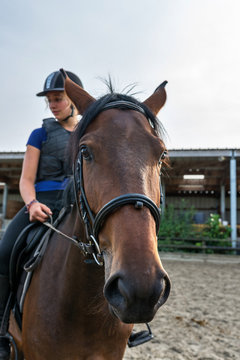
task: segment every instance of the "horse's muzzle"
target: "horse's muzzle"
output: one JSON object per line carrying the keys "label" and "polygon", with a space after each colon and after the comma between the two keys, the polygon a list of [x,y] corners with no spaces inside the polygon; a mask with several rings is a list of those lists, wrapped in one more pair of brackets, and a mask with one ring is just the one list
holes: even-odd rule
{"label": "horse's muzzle", "polygon": [[120,273],[117,273],[111,276],[107,281],[104,288],[104,295],[108,302],[112,313],[125,323],[142,323],[151,321],[159,308],[165,303],[169,295],[171,286],[170,280],[166,272],[160,273],[158,280],[152,283],[150,282],[149,287],[145,284],[141,288],[141,282],[128,281],[130,277],[124,276]]}

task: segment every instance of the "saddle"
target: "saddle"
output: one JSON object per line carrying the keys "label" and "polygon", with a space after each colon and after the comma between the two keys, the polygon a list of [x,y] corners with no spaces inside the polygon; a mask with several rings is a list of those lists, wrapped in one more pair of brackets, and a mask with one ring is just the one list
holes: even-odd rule
{"label": "saddle", "polygon": [[[22,315],[24,300],[31,281],[34,270],[40,262],[43,256],[48,243],[48,241],[53,230],[48,228],[45,224],[39,223],[31,223],[21,231],[16,241],[11,254],[9,268],[9,275],[11,291],[9,306],[9,311],[13,310],[14,315],[20,329],[22,329]],[[53,226],[57,227],[63,219],[68,211],[68,208],[63,208],[60,212],[57,219],[54,221]]]}

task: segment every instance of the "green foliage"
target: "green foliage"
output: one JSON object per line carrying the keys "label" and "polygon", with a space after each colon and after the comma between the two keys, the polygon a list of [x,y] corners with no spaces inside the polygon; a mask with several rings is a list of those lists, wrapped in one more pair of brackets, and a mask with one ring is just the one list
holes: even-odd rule
{"label": "green foliage", "polygon": [[212,239],[226,239],[230,237],[231,233],[231,228],[227,226],[223,226],[221,222],[220,217],[218,214],[210,214],[210,216],[206,223],[207,226],[205,228],[202,234],[205,237]]}
{"label": "green foliage", "polygon": [[167,240],[178,238],[190,238],[196,234],[193,227],[193,219],[195,212],[193,207],[188,208],[187,203],[182,199],[179,208],[175,209],[173,205],[169,205],[165,210],[162,219],[159,233],[159,237],[163,238]]}
{"label": "green foliage", "polygon": [[[201,234],[203,238],[207,238],[208,239],[207,244],[207,246],[212,247],[231,247],[231,242],[230,238],[231,234],[231,228],[228,226],[223,226],[221,222],[220,216],[217,214],[210,214],[210,216],[206,223],[206,226]],[[207,253],[213,253],[217,250],[212,248],[206,250]]]}
{"label": "green foliage", "polygon": [[[219,214],[211,214],[204,227],[204,224],[201,230],[193,225],[193,218],[195,214],[195,211],[193,207],[189,207],[186,201],[182,200],[178,209],[175,209],[173,205],[169,205],[165,210],[162,219],[159,234],[159,248],[165,251],[179,251],[196,252],[203,251],[207,253],[211,253],[220,252],[225,250],[216,249],[216,247],[231,247],[230,234],[231,236],[231,228],[228,226],[223,226],[221,222]],[[230,249],[228,253],[231,253]]]}

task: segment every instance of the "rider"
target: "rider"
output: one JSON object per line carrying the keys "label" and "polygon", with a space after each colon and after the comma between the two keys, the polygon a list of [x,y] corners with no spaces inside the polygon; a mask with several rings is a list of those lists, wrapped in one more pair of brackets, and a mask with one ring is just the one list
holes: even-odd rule
{"label": "rider", "polygon": [[[10,294],[9,277],[9,262],[12,249],[17,238],[20,233],[30,222],[37,221],[44,222],[48,218],[48,214],[56,216],[61,208],[63,190],[64,190],[68,182],[68,176],[71,172],[65,165],[65,150],[71,133],[74,129],[78,122],[79,116],[76,108],[64,91],[64,79],[60,71],[55,71],[49,75],[45,81],[43,91],[39,92],[36,96],[45,96],[48,102],[49,106],[54,118],[50,118],[44,119],[42,127],[34,130],[28,139],[26,151],[24,158],[20,182],[20,193],[26,205],[17,214],[13,219],[7,229],[0,243],[0,349],[0,360],[8,360],[10,357],[10,350],[9,341],[6,335],[9,320],[4,314]],[[81,80],[72,72],[66,71],[70,79],[82,87],[83,87]]]}

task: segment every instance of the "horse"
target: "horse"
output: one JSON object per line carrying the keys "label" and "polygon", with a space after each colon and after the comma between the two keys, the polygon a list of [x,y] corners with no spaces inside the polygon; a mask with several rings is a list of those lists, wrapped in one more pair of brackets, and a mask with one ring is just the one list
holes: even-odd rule
{"label": "horse", "polygon": [[65,91],[77,108],[82,117],[70,141],[69,151],[74,165],[73,171],[74,179],[71,186],[76,198],[69,206],[69,210],[56,230],[51,235],[40,263],[34,272],[23,306],[22,330],[20,334],[12,316],[10,329],[18,347],[19,359],[34,360],[78,360],[82,359],[107,360],[119,360],[123,358],[126,346],[134,324],[151,322],[157,311],[167,300],[170,290],[170,280],[162,265],[158,252],[157,237],[160,221],[160,180],[161,168],[166,150],[162,137],[161,125],[156,116],[166,101],[165,81],[142,103],[131,96],[112,92],[103,96],[97,100],[69,79],[63,70],[65,78]]}

